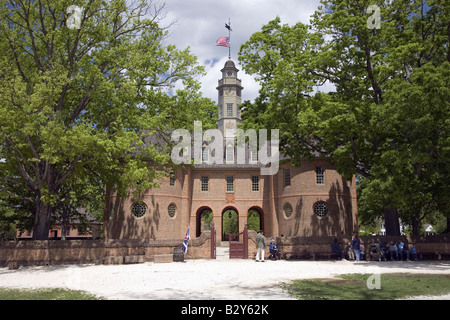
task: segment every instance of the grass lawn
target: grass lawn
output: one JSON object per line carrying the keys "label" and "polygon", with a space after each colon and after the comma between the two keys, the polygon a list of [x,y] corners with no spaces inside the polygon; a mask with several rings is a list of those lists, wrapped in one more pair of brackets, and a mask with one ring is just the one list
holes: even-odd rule
{"label": "grass lawn", "polygon": [[[450,293],[450,275],[436,274],[382,274],[379,282],[380,288],[369,289],[367,285],[367,281],[371,274],[348,274],[332,279],[296,280],[291,282],[282,284],[282,287],[291,295],[301,300],[384,300],[397,299],[411,296],[426,295],[441,295]],[[375,284],[377,282],[369,281],[369,283]]]}
{"label": "grass lawn", "polygon": [[22,289],[0,288],[0,300],[99,300],[103,298],[101,298],[89,293],[83,291],[63,289],[59,288],[39,289]]}

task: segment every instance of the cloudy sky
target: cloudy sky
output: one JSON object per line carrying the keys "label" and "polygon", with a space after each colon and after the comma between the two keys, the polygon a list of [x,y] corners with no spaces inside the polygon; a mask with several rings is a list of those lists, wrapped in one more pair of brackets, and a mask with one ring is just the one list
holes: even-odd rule
{"label": "cloudy sky", "polygon": [[193,54],[197,56],[200,64],[205,66],[207,75],[201,79],[203,95],[217,101],[216,83],[220,77],[220,70],[228,59],[228,48],[216,46],[216,40],[222,36],[228,36],[228,31],[225,27],[226,22],[231,18],[231,56],[240,72],[239,77],[243,82],[244,89],[243,94],[243,100],[253,100],[258,94],[258,86],[250,75],[245,75],[238,63],[237,56],[240,45],[247,41],[254,32],[260,31],[261,27],[278,16],[283,24],[293,25],[297,22],[309,23],[309,18],[319,5],[319,0],[228,0],[224,1],[214,0],[165,0],[167,18],[163,22],[177,21],[169,30],[171,34],[166,42],[175,44],[180,50],[189,46]]}

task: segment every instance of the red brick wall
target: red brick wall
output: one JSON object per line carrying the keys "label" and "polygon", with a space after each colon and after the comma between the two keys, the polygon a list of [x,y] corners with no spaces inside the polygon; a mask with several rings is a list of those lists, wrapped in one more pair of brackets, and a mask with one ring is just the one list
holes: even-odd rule
{"label": "red brick wall", "polygon": [[[202,209],[209,208],[213,211],[215,227],[220,241],[222,230],[222,214],[227,209],[235,209],[239,214],[239,230],[242,230],[247,220],[247,213],[250,208],[255,208],[262,214],[263,226],[266,236],[304,236],[351,235],[357,224],[356,201],[356,180],[346,181],[326,161],[304,161],[301,167],[291,167],[289,163],[282,165],[276,176],[260,176],[260,191],[252,191],[251,176],[260,174],[259,169],[250,170],[225,169],[221,170],[195,169],[187,168],[176,171],[176,181],[174,186],[170,186],[168,177],[162,178],[160,188],[145,191],[141,196],[149,211],[143,218],[134,218],[131,213],[131,206],[135,200],[131,193],[125,198],[119,198],[113,193],[108,192],[104,223],[105,239],[167,239],[184,236],[189,225],[191,234],[196,236],[198,227],[197,218]],[[319,218],[313,213],[313,204],[318,201],[326,201],[330,211],[327,217]],[[316,184],[315,175],[315,166],[322,166],[325,170],[325,184]],[[234,192],[226,192],[226,175],[234,176]],[[291,186],[284,186],[284,167],[289,167],[291,171]],[[200,178],[202,174],[209,177],[209,192],[202,191]],[[292,205],[293,213],[289,218],[284,214],[283,207],[288,201]],[[176,216],[172,219],[168,214],[168,207],[173,202],[177,208]]]}
{"label": "red brick wall", "polygon": [[[414,243],[417,249],[419,256],[423,253],[435,253],[438,259],[450,259],[450,235],[431,235],[429,236],[361,236],[360,238],[367,258],[369,253],[369,245],[379,238],[382,242],[387,243],[391,241],[391,240],[395,242],[400,239],[409,247]],[[344,249],[347,244],[352,240],[348,237],[329,237],[287,237],[283,238],[279,237],[275,238],[280,250],[293,256],[306,256],[307,254],[318,253],[318,254],[331,252],[331,242],[336,238],[337,238],[341,248]]]}
{"label": "red brick wall", "polygon": [[[172,254],[175,247],[180,249],[183,239],[160,240],[125,240],[68,240],[62,241],[58,240],[34,241],[0,241],[0,267],[5,267],[11,262],[18,262],[21,266],[34,265],[86,264],[102,263],[105,258],[110,257],[121,257],[138,255],[143,256],[145,261],[152,261],[155,255],[164,254]],[[194,239],[190,241],[188,253],[184,258],[206,259],[210,259],[210,231],[205,231],[201,237]]]}
{"label": "red brick wall", "polygon": [[[181,247],[182,239],[173,239],[171,240],[84,240],[48,241],[0,241],[0,267],[5,267],[11,262],[18,262],[21,266],[30,265],[86,264],[101,263],[106,257],[144,256],[144,261],[152,261],[155,255],[162,254],[173,254],[173,249]],[[436,253],[436,259],[450,259],[450,236],[446,235],[420,236],[421,237],[406,236],[400,237],[378,236],[363,236],[359,238],[364,245],[367,255],[369,244],[377,238],[386,243],[391,240],[401,239],[407,245],[415,244],[419,254],[428,252]],[[318,254],[331,253],[331,243],[335,237],[276,237],[275,239],[281,251],[292,256],[306,256],[313,253]],[[189,244],[188,254],[184,257],[188,259],[210,259],[210,231],[204,231],[202,236],[191,240]],[[256,253],[256,244],[254,240],[256,236],[256,232],[249,230],[248,257],[252,260]],[[351,238],[337,237],[342,249]],[[267,246],[266,251],[266,258],[270,254]],[[272,237],[267,237],[268,244]]]}

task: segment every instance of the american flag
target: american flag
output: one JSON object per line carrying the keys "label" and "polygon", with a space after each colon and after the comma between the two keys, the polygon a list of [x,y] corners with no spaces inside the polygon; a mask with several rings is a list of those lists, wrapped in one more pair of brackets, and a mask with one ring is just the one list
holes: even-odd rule
{"label": "american flag", "polygon": [[188,242],[190,239],[190,237],[189,226],[188,229],[182,245],[182,248],[185,254],[187,253],[188,246]]}
{"label": "american flag", "polygon": [[228,37],[220,37],[216,42],[216,46],[221,46],[230,48],[230,38]]}

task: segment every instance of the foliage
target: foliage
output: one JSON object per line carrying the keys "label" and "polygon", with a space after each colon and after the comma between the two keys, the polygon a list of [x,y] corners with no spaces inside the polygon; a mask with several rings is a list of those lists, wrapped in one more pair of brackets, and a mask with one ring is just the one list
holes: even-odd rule
{"label": "foliage", "polygon": [[[292,26],[282,25],[280,17],[271,21],[241,46],[239,59],[247,73],[256,75],[261,85],[260,95],[254,103],[244,102],[244,127],[279,128],[281,135],[280,150],[299,165],[304,158],[321,157],[328,158],[347,179],[356,174],[362,179],[359,199],[367,210],[360,211],[369,221],[384,214],[388,234],[399,234],[398,215],[405,221],[410,221],[414,230],[431,208],[441,212],[448,217],[449,186],[450,140],[450,53],[448,49],[450,5],[436,1],[393,2],[375,1],[381,10],[381,27],[372,29],[367,26],[367,1],[358,0],[322,1],[323,6],[313,14],[309,28],[300,22]],[[313,90],[326,84],[332,84],[335,90],[327,93]]]}
{"label": "foliage", "polygon": [[254,209],[250,209],[247,214],[247,220],[248,230],[253,230],[257,232],[261,229],[260,216],[259,212],[258,211]]}
{"label": "foliage", "polygon": [[239,224],[238,213],[234,210],[226,210],[223,214],[222,218],[223,220],[222,224],[223,228],[222,232],[224,237],[228,240],[228,235],[231,234],[238,234],[239,232]]}
{"label": "foliage", "polygon": [[[124,0],[34,1],[0,0],[0,101],[0,196],[17,213],[17,220],[34,226],[33,233],[37,239],[46,239],[52,218],[59,209],[99,204],[106,186],[125,195],[130,189],[139,191],[158,186],[157,180],[169,160],[169,153],[153,140],[167,140],[164,131],[177,128],[191,128],[193,120],[201,119],[205,127],[212,122],[215,108],[212,102],[199,94],[199,84],[196,78],[205,72],[188,50],[179,50],[163,43],[169,32],[159,24],[164,7],[142,0],[131,4]],[[79,28],[70,28],[71,13],[67,9],[72,5],[78,6],[81,11]],[[177,83],[181,83],[184,88],[174,91]]]}
{"label": "foliage", "polygon": [[0,288],[0,300],[101,300],[103,299],[94,295],[83,291],[77,290],[72,290],[56,288],[44,289],[20,289],[4,288]]}
{"label": "foliage", "polygon": [[201,214],[201,220],[203,224],[204,228],[204,230],[210,230],[213,220],[213,211],[209,209],[205,209]]}

